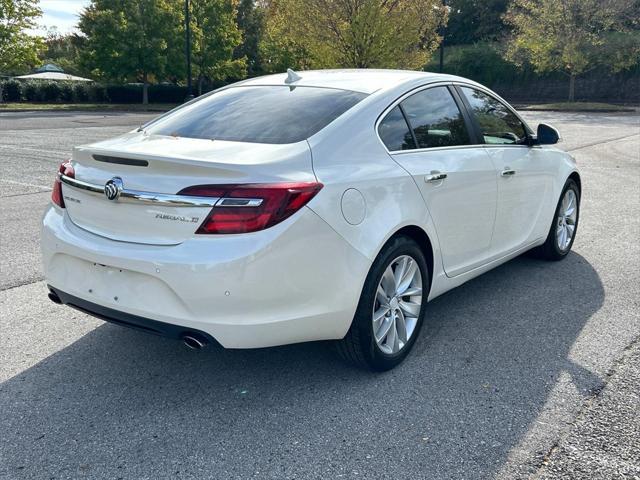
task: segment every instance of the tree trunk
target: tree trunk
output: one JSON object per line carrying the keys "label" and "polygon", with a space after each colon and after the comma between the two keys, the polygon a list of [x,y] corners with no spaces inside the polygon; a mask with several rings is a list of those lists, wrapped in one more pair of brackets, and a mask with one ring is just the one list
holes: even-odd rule
{"label": "tree trunk", "polygon": [[575,102],[575,80],[576,76],[572,73],[571,75],[570,73],[569,95],[568,101],[571,102]]}
{"label": "tree trunk", "polygon": [[0,104],[4,102],[3,98],[3,94],[2,83],[0,83]]}
{"label": "tree trunk", "polygon": [[202,74],[200,74],[198,78],[198,96],[200,96],[202,95],[203,83],[204,79]]}
{"label": "tree trunk", "polygon": [[143,77],[143,97],[142,102],[144,105],[148,105],[148,85],[147,74],[148,73],[144,72]]}

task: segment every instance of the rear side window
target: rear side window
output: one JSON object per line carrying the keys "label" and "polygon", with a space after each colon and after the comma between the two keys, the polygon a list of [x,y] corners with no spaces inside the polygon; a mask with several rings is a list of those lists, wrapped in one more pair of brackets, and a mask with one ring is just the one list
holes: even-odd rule
{"label": "rear side window", "polygon": [[513,144],[522,143],[526,138],[527,133],[523,124],[513,112],[505,105],[496,99],[478,90],[467,87],[462,87],[461,89],[471,107],[471,111],[480,127],[485,143],[490,144]]}
{"label": "rear side window", "polygon": [[408,125],[400,109],[397,105],[389,113],[379,125],[378,130],[381,139],[389,151],[405,150],[416,148],[414,140]]}
{"label": "rear side window", "polygon": [[467,145],[471,143],[468,131],[463,116],[447,87],[436,87],[420,91],[404,100],[401,104],[415,135],[419,148],[425,148]]}
{"label": "rear side window", "polygon": [[268,86],[255,86],[251,87],[233,87],[214,94],[171,114],[148,127],[147,132],[151,134],[204,139],[276,144],[295,143],[309,138],[367,96],[363,93],[334,89],[311,87]]}

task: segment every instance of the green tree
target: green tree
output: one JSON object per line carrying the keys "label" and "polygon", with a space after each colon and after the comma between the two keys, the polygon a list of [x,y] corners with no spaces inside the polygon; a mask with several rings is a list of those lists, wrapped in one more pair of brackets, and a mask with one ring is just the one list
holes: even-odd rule
{"label": "green tree", "polygon": [[351,67],[356,68],[421,68],[438,45],[440,38],[437,33],[440,26],[446,19],[447,11],[439,0],[271,0],[267,4],[265,33],[261,46],[261,52],[265,67],[272,71],[281,71],[288,67],[303,68]]}
{"label": "green tree", "polygon": [[27,30],[36,26],[36,20],[42,13],[38,5],[38,0],[0,0],[0,73],[26,73],[38,64],[38,53],[43,48],[43,43],[40,37],[28,35]]}
{"label": "green tree", "polygon": [[191,0],[192,62],[194,73],[198,79],[198,94],[202,93],[203,84],[205,80],[223,80],[229,78],[243,78],[246,74],[246,57],[234,58],[234,51],[242,42],[242,34],[236,23],[237,5],[236,0]]}
{"label": "green tree", "polygon": [[254,0],[240,0],[237,11],[236,23],[241,31],[243,39],[241,44],[237,47],[234,53],[234,58],[241,58],[245,57],[247,62],[247,75],[254,76],[261,74],[263,70],[262,67],[259,46],[260,40],[262,36],[264,23],[264,16],[265,12],[262,6],[255,3]]}
{"label": "green tree", "polygon": [[446,4],[450,7],[449,19],[446,29],[445,43],[450,45],[467,44],[488,40],[499,40],[508,29],[501,17],[506,12],[509,0],[447,0]]}
{"label": "green tree", "polygon": [[569,101],[575,101],[575,81],[577,77],[601,65],[614,73],[631,67],[637,63],[640,52],[639,18],[637,14],[640,10],[640,2],[636,0],[513,0],[505,16],[505,21],[513,27],[513,36],[510,40],[506,57],[518,65],[528,61],[538,73],[560,71],[569,77]]}
{"label": "green tree", "polygon": [[41,64],[51,63],[55,64],[62,68],[65,72],[75,75],[87,75],[79,65],[80,53],[83,49],[86,41],[85,37],[75,33],[65,34],[61,34],[55,27],[48,30],[44,42],[44,50],[40,53]]}
{"label": "green tree", "polygon": [[148,104],[148,85],[151,80],[159,81],[166,77],[168,60],[175,57],[174,50],[182,44],[179,38],[180,30],[180,18],[175,15],[175,3],[170,0],[92,0],[91,5],[84,10],[80,17],[79,27],[86,37],[86,45],[82,53],[82,64],[90,70],[94,76],[121,81],[138,81],[143,83],[143,103]]}

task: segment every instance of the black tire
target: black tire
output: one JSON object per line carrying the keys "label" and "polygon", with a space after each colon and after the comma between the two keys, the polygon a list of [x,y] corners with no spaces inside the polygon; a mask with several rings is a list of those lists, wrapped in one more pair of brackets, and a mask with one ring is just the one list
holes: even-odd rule
{"label": "black tire", "polygon": [[[424,320],[424,315],[431,281],[429,269],[423,252],[417,243],[409,237],[400,235],[391,239],[383,248],[374,262],[366,279],[352,324],[348,332],[344,338],[336,343],[336,347],[341,357],[352,364],[375,371],[383,371],[391,369],[401,363],[411,350],[418,336]],[[420,310],[415,328],[407,343],[396,354],[388,354],[382,351],[374,339],[372,316],[377,287],[387,267],[401,255],[409,255],[416,261],[422,276],[422,298]]]}
{"label": "black tire", "polygon": [[[545,243],[538,247],[532,250],[532,253],[539,258],[551,261],[558,261],[564,259],[570,252],[577,233],[580,214],[580,190],[574,180],[569,178],[565,184],[559,199],[549,231]],[[569,244],[562,250],[557,242],[556,233],[558,218],[564,196],[568,190],[572,190],[575,194],[577,202],[576,207],[576,215],[574,232]]]}

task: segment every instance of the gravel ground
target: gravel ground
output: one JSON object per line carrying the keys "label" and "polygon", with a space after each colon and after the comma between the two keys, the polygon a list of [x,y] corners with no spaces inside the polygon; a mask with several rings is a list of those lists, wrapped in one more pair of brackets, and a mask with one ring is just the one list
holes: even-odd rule
{"label": "gravel ground", "polygon": [[179,343],[112,326],[47,300],[39,259],[38,232],[40,216],[49,198],[54,171],[73,146],[124,133],[152,117],[144,114],[44,113],[0,113],[1,219],[0,248],[0,478],[377,478],[482,479],[547,478],[632,477],[639,464],[637,339],[640,334],[640,119],[637,115],[526,113],[531,125],[545,120],[558,126],[566,141],[560,146],[576,156],[583,175],[584,198],[580,227],[573,253],[561,263],[546,263],[521,256],[429,303],[427,324],[406,363],[392,372],[374,375],[343,365],[322,342],[251,351],[187,351]]}

